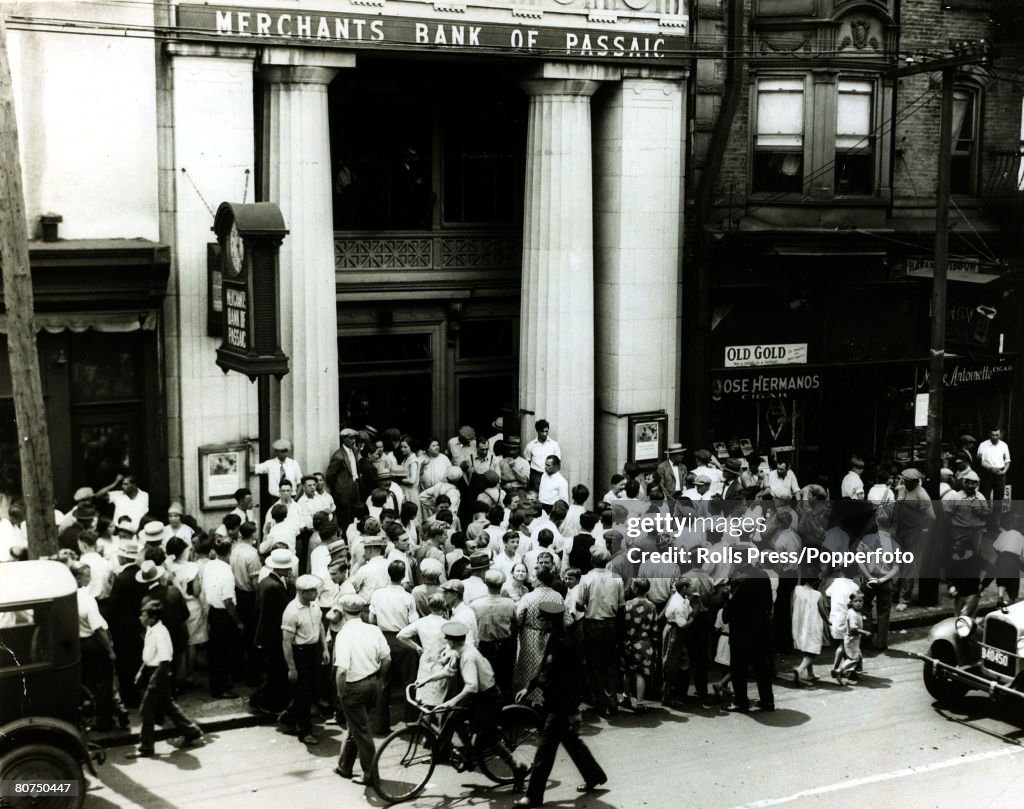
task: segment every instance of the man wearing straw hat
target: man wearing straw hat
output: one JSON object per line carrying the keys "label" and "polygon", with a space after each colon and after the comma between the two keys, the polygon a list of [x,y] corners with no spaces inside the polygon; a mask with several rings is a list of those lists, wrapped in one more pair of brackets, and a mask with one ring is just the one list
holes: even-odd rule
{"label": "man wearing straw hat", "polygon": [[669,443],[665,453],[666,459],[660,463],[656,470],[660,479],[662,491],[666,497],[676,497],[680,496],[684,487],[688,469],[683,463],[683,454],[686,450],[681,443]]}

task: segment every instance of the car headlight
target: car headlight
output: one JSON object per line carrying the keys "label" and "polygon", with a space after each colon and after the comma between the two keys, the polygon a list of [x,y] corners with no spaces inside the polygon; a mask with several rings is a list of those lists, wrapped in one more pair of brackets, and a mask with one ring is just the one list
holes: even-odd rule
{"label": "car headlight", "polygon": [[955,622],[955,630],[957,635],[961,638],[966,638],[970,636],[974,628],[974,623],[972,619],[966,616],[959,616]]}
{"label": "car headlight", "polygon": [[1016,647],[1018,655],[1024,656],[1024,637],[1018,638]]}

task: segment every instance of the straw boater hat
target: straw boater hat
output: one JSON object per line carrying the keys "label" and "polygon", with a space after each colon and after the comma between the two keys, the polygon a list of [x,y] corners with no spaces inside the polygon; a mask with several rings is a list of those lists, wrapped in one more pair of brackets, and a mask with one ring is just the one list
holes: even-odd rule
{"label": "straw boater hat", "polygon": [[503,432],[503,418],[504,417],[500,416],[493,420],[490,426],[495,430],[499,432]]}
{"label": "straw boater hat", "polygon": [[267,566],[272,569],[276,570],[285,569],[291,569],[295,560],[294,554],[286,548],[279,548],[272,551],[267,560]]}
{"label": "straw boater hat", "polygon": [[347,542],[343,539],[338,539],[328,544],[327,549],[332,561],[338,559],[343,558],[348,549]]}
{"label": "straw boater hat", "polygon": [[675,442],[669,444],[664,455],[669,456],[676,454],[681,454],[686,449],[681,443]]}
{"label": "straw boater hat", "polygon": [[147,523],[142,530],[142,539],[147,543],[155,543],[164,541],[165,527],[162,522],[153,520]]}
{"label": "straw boater hat", "polygon": [[272,449],[276,451],[280,451],[281,450],[290,452],[292,448],[290,442],[284,439],[279,439],[274,441],[272,445]]}
{"label": "straw boater hat", "polygon": [[95,491],[90,487],[81,487],[75,491],[73,498],[74,502],[78,503],[85,500],[89,500],[95,498]]}
{"label": "straw boater hat", "polygon": [[123,540],[118,542],[116,552],[118,557],[133,559],[137,556],[140,550],[139,544],[134,540]]}

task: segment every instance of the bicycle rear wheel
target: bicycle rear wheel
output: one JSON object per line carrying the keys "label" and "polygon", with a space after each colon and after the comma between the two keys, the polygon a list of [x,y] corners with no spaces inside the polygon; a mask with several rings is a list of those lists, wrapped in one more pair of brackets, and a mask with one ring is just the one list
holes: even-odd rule
{"label": "bicycle rear wheel", "polygon": [[386,738],[374,756],[372,767],[372,786],[380,797],[391,804],[415,798],[424,789],[435,767],[438,742],[436,734],[421,725],[410,725],[395,731]]}
{"label": "bicycle rear wheel", "polygon": [[[516,760],[532,768],[543,720],[535,711],[526,706],[514,704],[503,707],[498,716],[499,737]],[[482,772],[498,784],[506,784],[514,782],[514,772],[493,748],[481,754],[479,762]]]}

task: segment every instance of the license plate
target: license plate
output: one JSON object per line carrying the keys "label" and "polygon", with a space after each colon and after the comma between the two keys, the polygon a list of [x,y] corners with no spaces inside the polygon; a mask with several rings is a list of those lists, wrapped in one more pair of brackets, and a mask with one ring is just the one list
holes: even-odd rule
{"label": "license plate", "polygon": [[981,657],[986,660],[1000,666],[1009,667],[1009,656],[1006,652],[996,649],[988,647],[982,647],[981,652]]}

